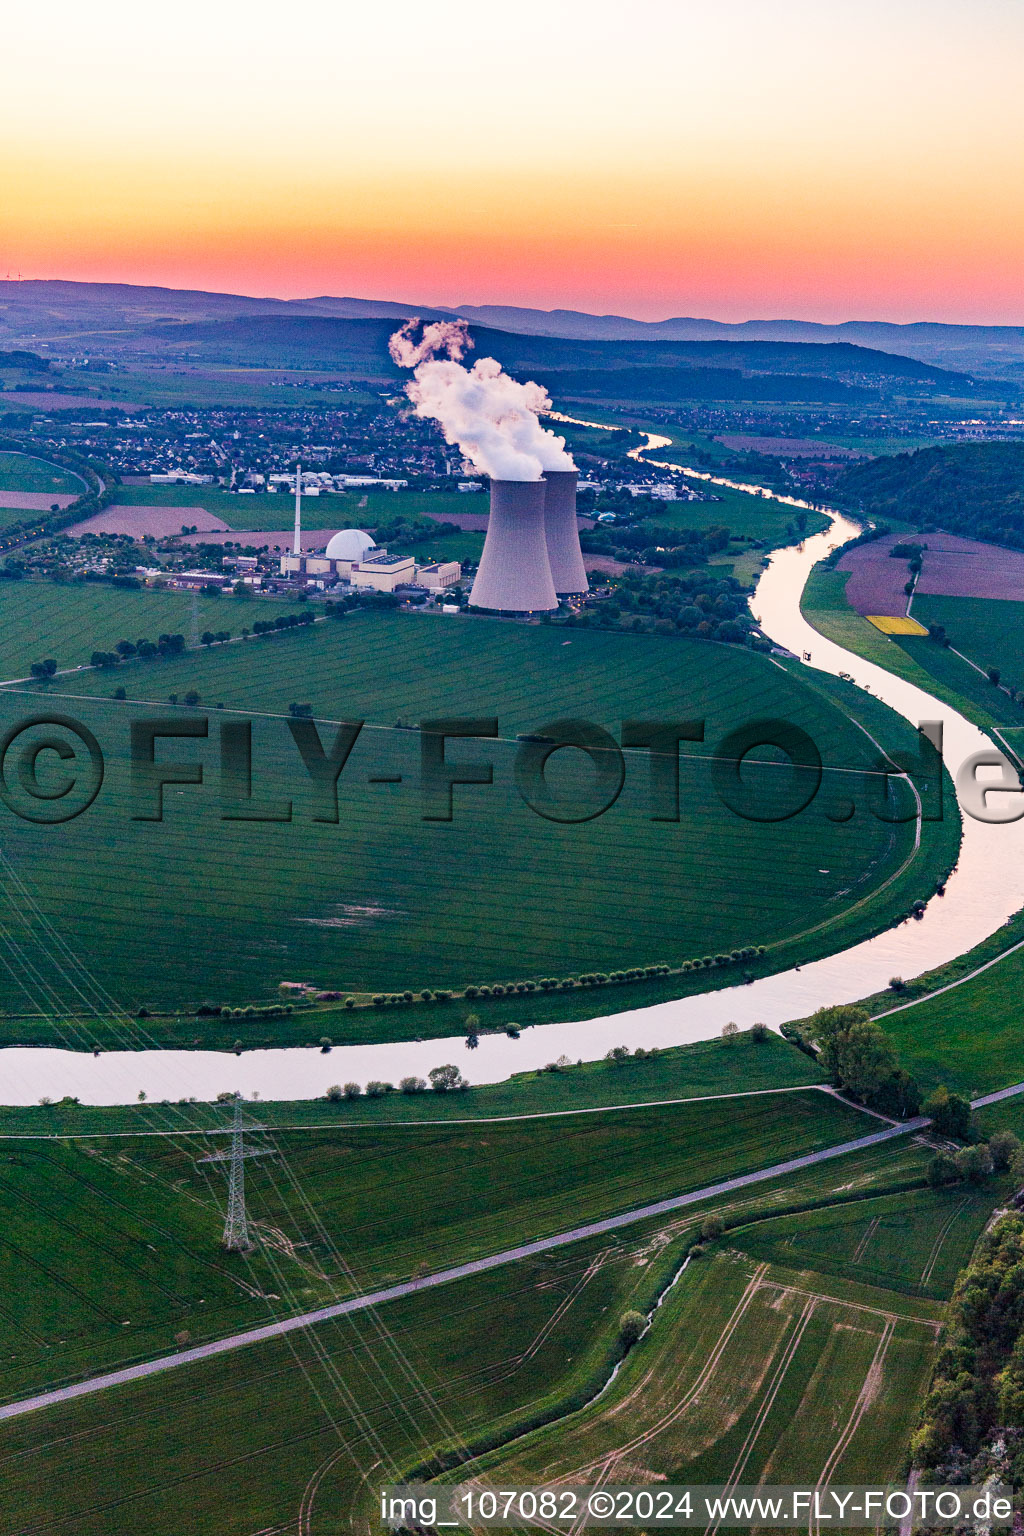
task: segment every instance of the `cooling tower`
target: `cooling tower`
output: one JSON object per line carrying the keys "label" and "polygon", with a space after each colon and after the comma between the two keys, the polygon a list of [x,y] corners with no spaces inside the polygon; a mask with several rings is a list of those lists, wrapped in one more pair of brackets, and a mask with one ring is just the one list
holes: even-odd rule
{"label": "cooling tower", "polygon": [[545,476],[545,529],[547,549],[554,588],[558,595],[580,594],[588,591],[589,587],[581,552],[576,514],[576,501],[577,471],[546,471]]}
{"label": "cooling tower", "polygon": [[470,595],[471,604],[482,608],[510,612],[523,612],[556,609],[557,601],[549,563],[545,533],[545,484],[543,480],[527,481],[492,479],[490,485],[490,517],[480,564]]}

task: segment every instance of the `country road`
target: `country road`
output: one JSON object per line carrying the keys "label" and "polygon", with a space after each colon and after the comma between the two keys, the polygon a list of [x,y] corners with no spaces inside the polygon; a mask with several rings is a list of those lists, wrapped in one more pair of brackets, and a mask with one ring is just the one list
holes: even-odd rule
{"label": "country road", "polygon": [[196,1346],[0,1406],[0,1420],[7,1420],[265,1341],[508,1264],[544,1252],[619,1229],[661,1215],[924,1129],[930,1123],[926,1117],[917,1117],[870,1134],[650,1204],[417,1278]]}

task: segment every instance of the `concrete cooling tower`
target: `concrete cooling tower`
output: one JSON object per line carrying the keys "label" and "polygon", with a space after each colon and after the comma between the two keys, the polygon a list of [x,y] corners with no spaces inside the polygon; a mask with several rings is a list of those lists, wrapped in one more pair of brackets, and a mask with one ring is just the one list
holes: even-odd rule
{"label": "concrete cooling tower", "polygon": [[589,587],[581,552],[576,514],[576,489],[578,476],[576,470],[552,471],[545,472],[545,531],[548,557],[555,591],[559,596],[587,593]]}
{"label": "concrete cooling tower", "polygon": [[470,595],[471,604],[485,609],[509,612],[528,612],[556,609],[557,599],[549,562],[545,530],[545,481],[492,480],[490,484],[490,516],[483,552]]}

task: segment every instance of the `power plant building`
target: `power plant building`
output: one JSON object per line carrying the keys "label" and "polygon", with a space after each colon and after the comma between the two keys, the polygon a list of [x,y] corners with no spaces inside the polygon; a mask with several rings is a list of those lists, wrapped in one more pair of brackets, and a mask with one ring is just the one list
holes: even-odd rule
{"label": "power plant building", "polygon": [[470,602],[475,606],[499,612],[525,612],[550,611],[558,606],[548,557],[545,530],[545,485],[543,480],[492,480],[490,488],[490,516],[479,567],[470,595]]}
{"label": "power plant building", "polygon": [[554,588],[559,596],[584,594],[590,590],[581,552],[576,511],[577,470],[545,472],[545,535],[549,562]]}
{"label": "power plant building", "polygon": [[412,585],[416,579],[417,568],[414,560],[411,556],[390,555],[384,551],[352,564],[349,578],[353,587],[370,587],[379,591],[394,591],[399,585]]}
{"label": "power plant building", "polygon": [[589,587],[580,547],[576,510],[577,472],[573,471],[549,471],[538,481],[492,480],[489,524],[478,571],[469,599],[474,606],[501,612],[526,612],[549,611],[557,607],[558,597],[588,592]]}

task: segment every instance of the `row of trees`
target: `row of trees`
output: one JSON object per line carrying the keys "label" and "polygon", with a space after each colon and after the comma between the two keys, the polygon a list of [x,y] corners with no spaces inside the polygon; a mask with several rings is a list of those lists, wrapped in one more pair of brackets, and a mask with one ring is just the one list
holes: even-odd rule
{"label": "row of trees", "polygon": [[255,635],[261,636],[299,627],[307,626],[315,622],[315,613],[308,609],[301,613],[295,614],[278,615],[272,620],[258,620],[253,624],[251,632]]}
{"label": "row of trees", "polygon": [[[428,1080],[415,1076],[408,1076],[400,1079],[397,1091],[407,1096],[432,1091],[439,1093],[469,1090],[470,1084],[454,1064],[446,1064],[432,1069],[428,1072]],[[330,1102],[354,1101],[364,1096],[364,1090],[358,1083],[349,1081],[343,1085],[331,1085],[324,1096]],[[392,1083],[375,1080],[366,1085],[365,1096],[371,1098],[382,1098],[396,1091]]]}

